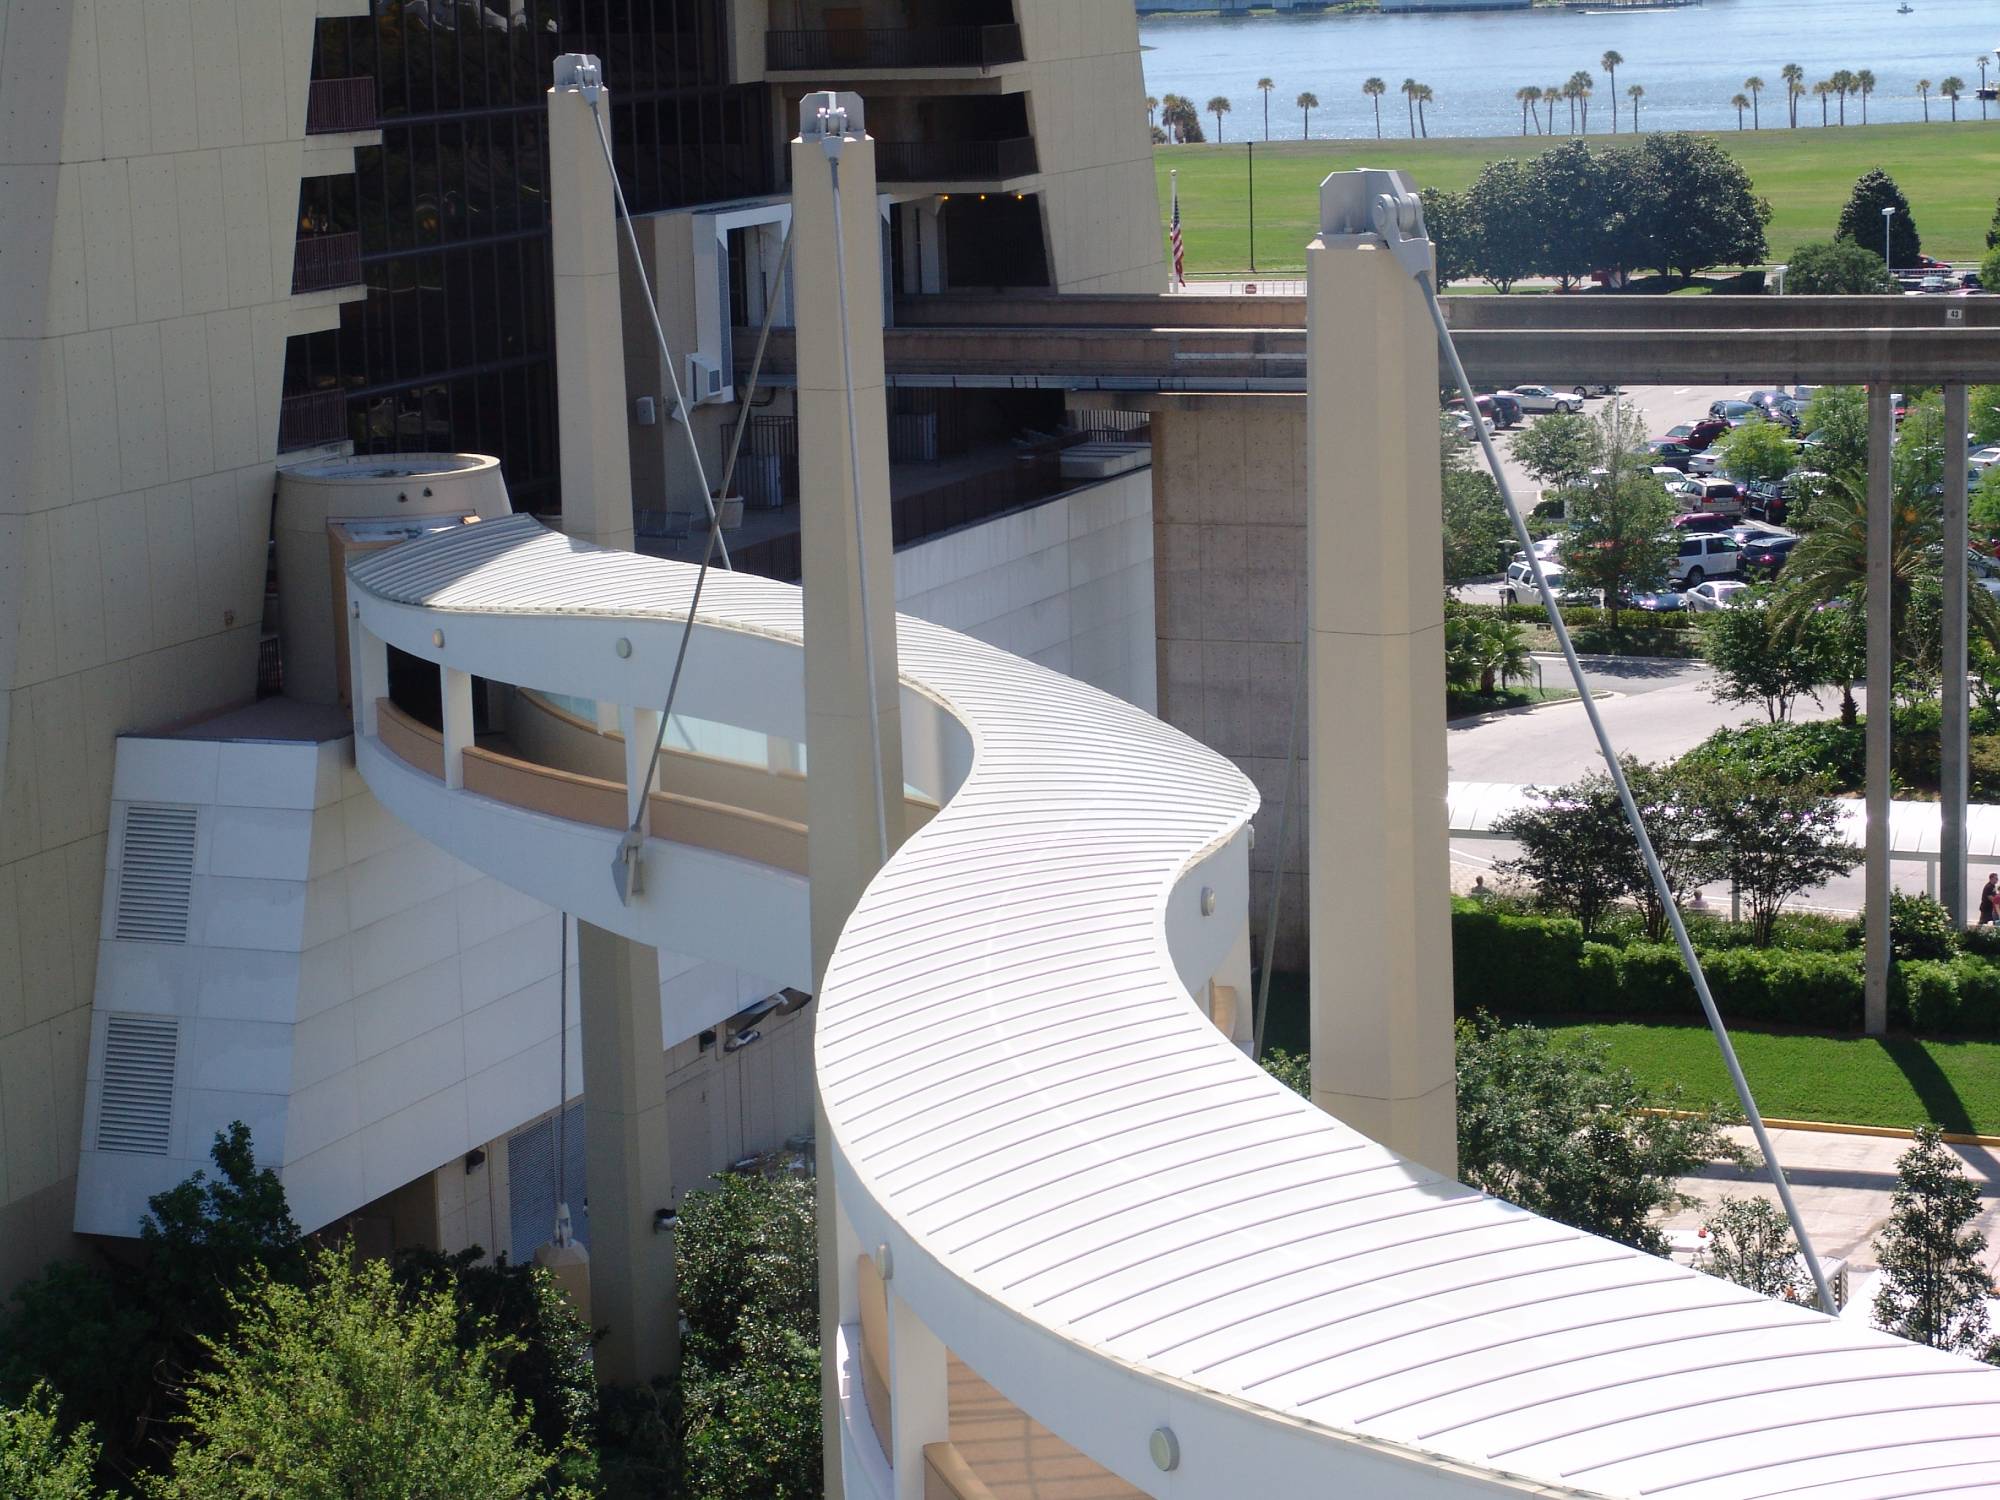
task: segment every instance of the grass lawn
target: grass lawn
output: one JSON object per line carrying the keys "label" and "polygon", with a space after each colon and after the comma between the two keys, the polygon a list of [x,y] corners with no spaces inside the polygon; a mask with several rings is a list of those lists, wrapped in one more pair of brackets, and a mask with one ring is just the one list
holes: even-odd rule
{"label": "grass lawn", "polygon": [[[1854,181],[1873,166],[1889,171],[1909,198],[1925,252],[1946,259],[1975,260],[1985,253],[1984,239],[2000,188],[2000,126],[1974,119],[1957,123],[1910,124],[1714,132],[1774,207],[1768,232],[1773,258],[1782,261],[1800,242],[1830,237]],[[1302,270],[1305,245],[1316,229],[1317,184],[1328,172],[1367,165],[1402,168],[1421,185],[1462,191],[1489,160],[1535,152],[1568,137],[1490,138],[1259,143],[1256,148],[1257,268],[1261,274]],[[1243,273],[1250,266],[1244,145],[1229,144],[1155,148],[1162,215],[1168,213],[1168,170],[1177,167],[1189,275]],[[1590,138],[1594,145],[1611,143],[1607,136]]]}
{"label": "grass lawn", "polygon": [[[1731,1027],[1731,1036],[1762,1111],[1769,1117],[1900,1128],[1931,1120],[1954,1132],[2000,1134],[2000,1042],[1854,1038],[1778,1033]],[[1693,1102],[1719,1101],[1734,1110],[1734,1095],[1711,1033],[1700,1025],[1585,1022],[1558,1017],[1536,1023],[1562,1035],[1589,1030],[1609,1046],[1611,1060],[1660,1090],[1679,1083]],[[1308,995],[1305,975],[1274,974],[1266,1049],[1308,1051]]]}
{"label": "grass lawn", "polygon": [[1538,688],[1530,686],[1503,688],[1491,694],[1475,692],[1447,692],[1447,719],[1454,719],[1540,704],[1574,699],[1579,695],[1571,688]]}

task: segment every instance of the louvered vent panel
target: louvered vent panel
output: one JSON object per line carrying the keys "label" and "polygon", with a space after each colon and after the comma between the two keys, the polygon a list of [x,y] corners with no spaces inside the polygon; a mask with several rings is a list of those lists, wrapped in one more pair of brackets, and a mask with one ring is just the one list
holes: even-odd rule
{"label": "louvered vent panel", "polygon": [[140,1154],[167,1155],[170,1149],[171,1119],[178,1039],[178,1021],[171,1017],[110,1015],[107,1024],[97,1141],[98,1150]]}
{"label": "louvered vent panel", "polygon": [[123,855],[117,894],[115,937],[121,939],[178,943],[187,943],[198,814],[191,808],[132,804],[125,812]]}

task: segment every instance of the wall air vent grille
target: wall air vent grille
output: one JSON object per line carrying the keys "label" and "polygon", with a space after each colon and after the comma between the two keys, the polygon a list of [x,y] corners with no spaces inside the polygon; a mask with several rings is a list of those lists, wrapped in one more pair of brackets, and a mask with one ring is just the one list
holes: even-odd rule
{"label": "wall air vent grille", "polygon": [[123,852],[116,899],[115,935],[118,939],[175,943],[187,943],[198,816],[194,808],[131,804],[125,812]]}
{"label": "wall air vent grille", "polygon": [[167,1155],[170,1149],[172,1108],[178,1043],[178,1021],[170,1017],[113,1014],[107,1018],[100,1107],[96,1139],[98,1150],[136,1154]]}

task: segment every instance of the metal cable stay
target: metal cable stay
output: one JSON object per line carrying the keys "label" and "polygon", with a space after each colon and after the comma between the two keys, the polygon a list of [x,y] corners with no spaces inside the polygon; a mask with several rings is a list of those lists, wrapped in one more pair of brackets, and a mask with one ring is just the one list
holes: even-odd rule
{"label": "metal cable stay", "polygon": [[[1503,469],[1488,428],[1475,420],[1474,430],[1508,516],[1516,542],[1522,550],[1605,765],[1640,850],[1650,882],[1666,914],[1678,949],[1730,1076],[1740,1106],[1752,1130],[1825,1313],[1835,1317],[1839,1309],[1718,1008],[1604,722],[1595,703],[1568,630]],[[1477,401],[1439,302],[1420,201],[1414,193],[1375,194],[1370,205],[1373,228],[1419,286],[1436,331],[1440,352],[1469,412],[1477,416]],[[1300,708],[1306,682],[1305,659],[1309,636],[1303,628],[1278,832],[1278,855],[1264,944],[1253,1031],[1255,1055],[1261,1056],[1282,883],[1286,826],[1297,763]]]}

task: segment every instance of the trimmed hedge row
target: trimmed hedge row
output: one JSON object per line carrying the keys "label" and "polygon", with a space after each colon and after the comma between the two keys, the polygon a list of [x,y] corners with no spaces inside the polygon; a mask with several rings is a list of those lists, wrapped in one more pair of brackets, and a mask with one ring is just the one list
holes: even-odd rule
{"label": "trimmed hedge row", "polygon": [[[1459,1010],[1633,1016],[1701,1020],[1699,1002],[1673,945],[1638,942],[1623,946],[1585,941],[1575,920],[1458,909],[1452,916],[1455,999]],[[1701,952],[1714,997],[1727,1020],[1855,1031],[1864,1023],[1861,954],[1791,949],[1728,948]],[[1898,964],[1892,974],[1891,1022],[1924,1034],[2000,1035],[2000,967],[1982,958],[1962,954],[1948,961],[1909,961]]]}

